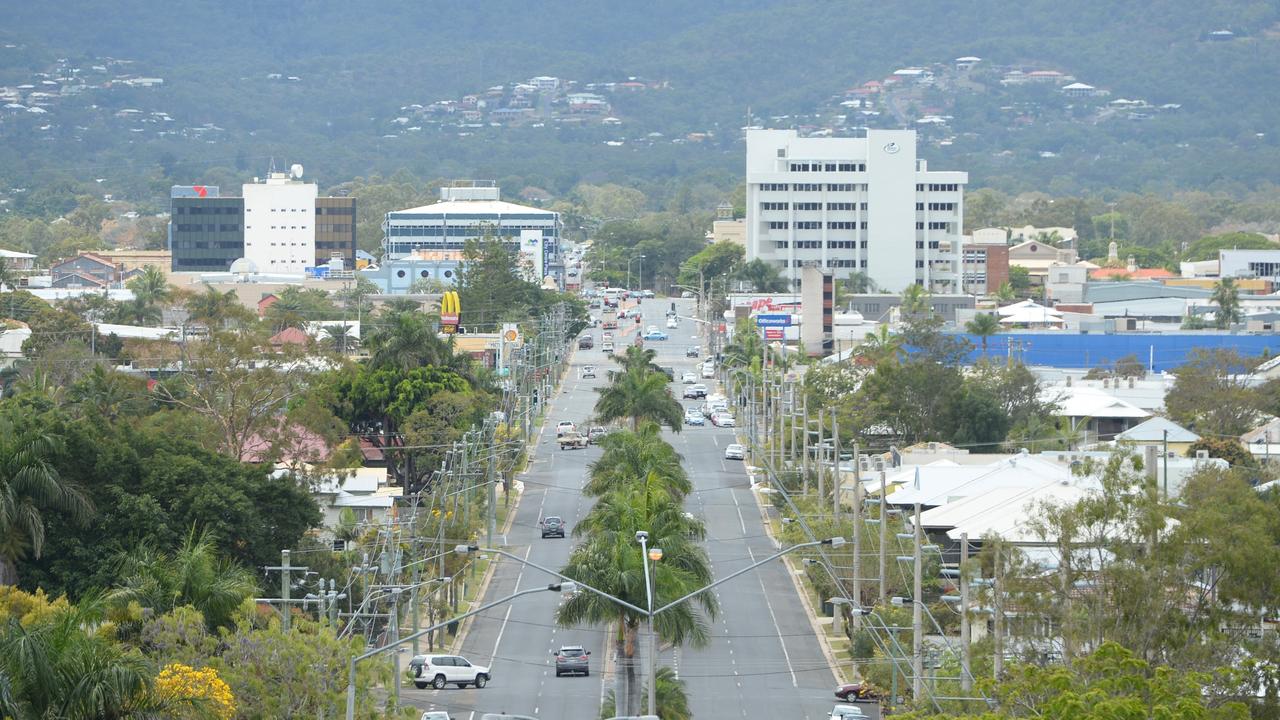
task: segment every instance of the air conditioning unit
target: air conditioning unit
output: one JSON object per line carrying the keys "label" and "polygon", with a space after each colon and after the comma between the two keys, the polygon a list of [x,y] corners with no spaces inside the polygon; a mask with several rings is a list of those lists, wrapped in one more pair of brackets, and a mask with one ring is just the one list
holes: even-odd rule
{"label": "air conditioning unit", "polygon": [[937,452],[938,448],[938,443],[933,441],[929,441],[927,445],[928,451],[932,453]]}
{"label": "air conditioning unit", "polygon": [[885,462],[882,456],[878,455],[874,457],[874,470],[878,472],[885,470]]}
{"label": "air conditioning unit", "polygon": [[1209,459],[1209,452],[1206,450],[1196,450],[1196,460],[1205,460]]}

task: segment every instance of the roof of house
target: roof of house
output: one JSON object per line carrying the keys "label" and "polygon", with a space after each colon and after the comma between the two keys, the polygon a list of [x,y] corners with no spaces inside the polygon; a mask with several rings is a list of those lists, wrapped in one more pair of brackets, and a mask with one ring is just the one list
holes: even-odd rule
{"label": "roof of house", "polygon": [[1087,283],[1084,288],[1084,301],[1092,303],[1113,302],[1162,298],[1209,298],[1212,294],[1211,290],[1194,287],[1167,285],[1150,281],[1108,281]]}
{"label": "roof of house", "polygon": [[[895,505],[912,505],[916,503],[929,507],[944,505],[961,498],[984,494],[997,487],[1034,487],[1050,482],[1071,482],[1070,469],[1049,461],[1025,455],[1017,455],[985,465],[961,465],[945,460],[920,466],[898,468],[887,475],[886,481],[898,487],[888,497],[889,503]],[[916,483],[917,474],[919,478],[919,488]]]}
{"label": "roof of house", "polygon": [[[105,288],[108,284],[100,279],[79,271],[71,271],[60,275],[51,283],[54,288],[70,284],[76,286],[84,284],[96,288]],[[79,280],[83,283],[74,283],[73,280]]]}
{"label": "roof of house", "polygon": [[1258,443],[1272,444],[1273,439],[1280,439],[1280,418],[1276,418],[1254,428],[1245,433],[1240,437],[1241,441],[1247,444]]}
{"label": "roof of house", "polygon": [[921,522],[923,526],[948,527],[947,536],[958,541],[965,534],[971,539],[994,535],[1013,543],[1041,543],[1045,541],[1030,522],[1038,514],[1037,509],[1045,505],[1066,505],[1077,502],[1091,492],[1090,487],[1069,483],[1047,483],[1034,487],[1004,487],[994,488],[980,496],[974,496],[922,513]]}
{"label": "roof of house", "polygon": [[1109,418],[1149,418],[1152,414],[1101,389],[1078,386],[1058,387],[1046,388],[1042,393],[1042,400],[1056,403],[1058,414],[1065,417]]}
{"label": "roof of house", "polygon": [[107,266],[114,269],[116,264],[109,259],[91,252],[82,252],[76,256],[63,259],[53,264],[50,269],[58,268],[63,265],[83,259],[87,259]]}
{"label": "roof of house", "polygon": [[37,257],[36,255],[28,253],[8,250],[0,248],[0,258],[27,259],[33,259]]}
{"label": "roof of house", "polygon": [[1166,439],[1170,442],[1194,442],[1199,440],[1200,436],[1170,420],[1160,417],[1154,417],[1118,435],[1116,439],[1137,442],[1158,442]]}
{"label": "roof of house", "polygon": [[269,340],[269,343],[274,346],[285,345],[283,344],[305,345],[310,341],[310,337],[304,331],[294,327],[289,327],[272,336]]}
{"label": "roof of house", "polygon": [[[287,463],[308,463],[326,460],[331,453],[328,442],[317,434],[303,427],[297,426],[292,429],[291,438],[281,447],[282,455],[277,461]],[[266,461],[273,444],[271,440],[259,434],[255,434],[248,439],[243,448],[240,459],[242,462],[257,463]]]}
{"label": "roof of house", "polygon": [[1105,267],[1090,271],[1090,279],[1104,279],[1116,277],[1127,277],[1131,279],[1163,279],[1177,277],[1176,275],[1162,268],[1137,268],[1133,270],[1119,267]]}

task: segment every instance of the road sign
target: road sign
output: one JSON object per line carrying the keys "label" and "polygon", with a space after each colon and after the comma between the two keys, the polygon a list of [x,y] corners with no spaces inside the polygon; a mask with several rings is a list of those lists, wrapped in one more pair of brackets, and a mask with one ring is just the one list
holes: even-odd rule
{"label": "road sign", "polygon": [[762,314],[756,316],[756,323],[758,327],[787,327],[791,325],[791,316],[788,314]]}
{"label": "road sign", "polygon": [[765,328],[765,338],[769,340],[779,340],[784,338],[784,330],[781,328]]}

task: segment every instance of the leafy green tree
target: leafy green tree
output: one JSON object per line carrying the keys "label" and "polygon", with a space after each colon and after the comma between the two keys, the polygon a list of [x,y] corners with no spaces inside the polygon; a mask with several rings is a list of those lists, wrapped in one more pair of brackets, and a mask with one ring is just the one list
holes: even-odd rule
{"label": "leafy green tree", "polygon": [[594,408],[595,416],[604,422],[626,419],[630,421],[633,430],[638,430],[643,422],[656,422],[678,431],[682,428],[683,408],[670,391],[667,377],[663,373],[633,369],[614,374],[609,386],[597,389],[599,396]]}
{"label": "leafy green tree", "polygon": [[993,452],[1005,439],[1011,424],[1011,419],[1001,406],[999,400],[990,392],[976,383],[966,381],[961,391],[952,396],[952,405],[946,410],[950,415],[951,430],[949,439],[952,444],[979,452]]}
{"label": "leafy green tree", "polygon": [[154,304],[143,300],[140,295],[131,300],[125,301],[116,305],[115,310],[110,320],[117,323],[129,325],[151,326],[158,325],[162,318],[161,310]]}
{"label": "leafy green tree", "polygon": [[219,329],[226,326],[231,320],[244,322],[252,320],[252,313],[240,305],[238,298],[233,290],[219,292],[207,283],[203,292],[190,295],[185,304],[190,320],[206,324],[212,329]]}
{"label": "leafy green tree", "polygon": [[1198,451],[1206,451],[1210,457],[1226,460],[1233,468],[1256,467],[1257,462],[1251,453],[1236,438],[1227,438],[1203,437],[1190,445],[1186,453],[1186,457],[1197,457]]}
{"label": "leafy green tree", "polygon": [[1191,262],[1219,259],[1219,250],[1228,249],[1275,249],[1275,244],[1264,236],[1256,233],[1240,232],[1233,232],[1220,235],[1203,237],[1191,243],[1183,256],[1183,260]]}
{"label": "leafy green tree", "polygon": [[1244,379],[1257,363],[1256,359],[1242,357],[1233,351],[1221,349],[1208,350],[1196,349],[1189,355],[1186,364],[1174,370],[1175,381],[1166,398],[1166,409],[1172,419],[1204,436],[1239,436],[1253,427],[1258,419],[1257,396]]}
{"label": "leafy green tree", "polygon": [[703,297],[708,294],[712,281],[717,278],[729,276],[743,261],[745,252],[742,246],[730,241],[722,241],[711,245],[681,263],[678,280],[680,284],[693,287],[700,287]]}
{"label": "leafy green tree", "polygon": [[996,316],[990,313],[979,313],[965,325],[965,330],[969,333],[978,336],[981,340],[984,359],[988,353],[988,338],[999,333],[1000,329],[999,321]]}
{"label": "leafy green tree", "polygon": [[339,313],[326,291],[312,288],[304,289],[297,286],[290,286],[276,294],[277,300],[268,307],[264,314],[264,319],[270,324],[273,334],[290,327],[305,329],[307,322],[334,319]]}
{"label": "leafy green tree", "polygon": [[1027,268],[1020,266],[1010,266],[1009,271],[1009,284],[1015,296],[1026,297],[1031,288],[1030,272]]}
{"label": "leafy green tree", "polygon": [[455,355],[451,340],[442,340],[438,335],[429,317],[415,311],[384,313],[379,319],[376,329],[365,336],[364,341],[370,355],[370,367],[375,368],[394,368],[405,371],[425,365],[448,365]]}
{"label": "leafy green tree", "polygon": [[[691,720],[693,716],[688,701],[688,696],[684,681],[678,678],[671,667],[661,666],[656,669],[655,702],[657,706],[657,713],[649,713],[647,691],[645,690],[640,712],[644,714],[654,714],[664,720]],[[602,705],[601,719],[616,717],[616,703],[614,690],[608,690]]]}
{"label": "leafy green tree", "polygon": [[880,324],[874,332],[865,333],[863,342],[859,347],[860,355],[869,359],[872,363],[877,366],[883,362],[892,362],[898,359],[902,350],[902,340],[901,336],[892,332],[887,324]]}
{"label": "leafy green tree", "polygon": [[27,554],[39,559],[46,546],[46,512],[59,511],[75,522],[83,522],[92,512],[92,504],[80,488],[59,473],[57,461],[63,450],[62,438],[24,423],[20,425],[0,414],[0,586],[16,584],[18,577],[18,561]]}
{"label": "leafy green tree", "polygon": [[106,599],[119,607],[135,603],[158,614],[167,613],[178,607],[191,606],[200,612],[212,628],[228,626],[236,609],[258,590],[254,573],[219,556],[213,540],[206,532],[198,532],[193,528],[180,547],[170,554],[159,551],[154,546],[140,546],[122,559],[119,569],[120,579]]}
{"label": "leafy green tree", "polygon": [[789,290],[789,283],[781,274],[778,268],[773,264],[757,258],[742,265],[737,273],[737,278],[749,284],[757,293],[783,292]]}
{"label": "leafy green tree", "polygon": [[1211,300],[1216,307],[1214,323],[1218,329],[1226,329],[1242,320],[1243,314],[1237,288],[1233,278],[1223,277],[1215,285]]}

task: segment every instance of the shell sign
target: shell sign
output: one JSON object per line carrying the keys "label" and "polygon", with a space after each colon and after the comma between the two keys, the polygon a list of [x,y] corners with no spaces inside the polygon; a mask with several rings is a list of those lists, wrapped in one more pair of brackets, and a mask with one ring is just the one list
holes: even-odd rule
{"label": "shell sign", "polygon": [[440,315],[442,326],[442,331],[446,333],[455,333],[459,324],[460,308],[460,300],[457,291],[447,291],[442,295],[440,310]]}

